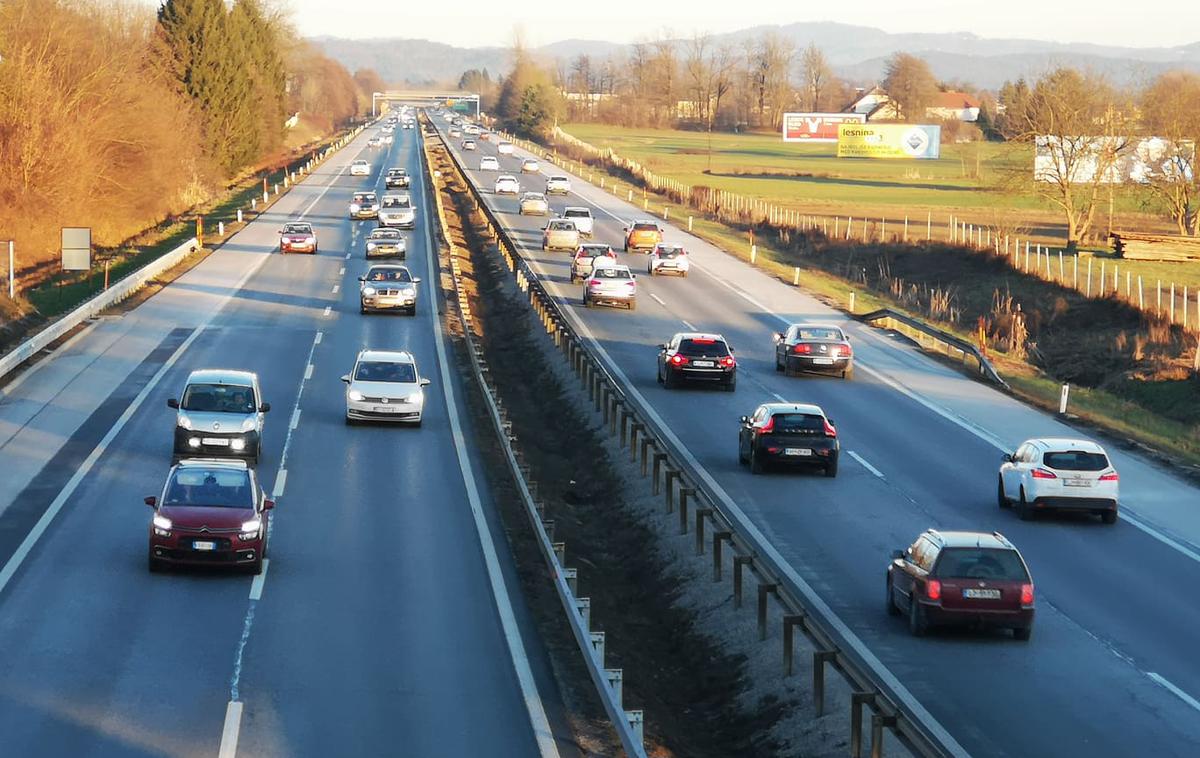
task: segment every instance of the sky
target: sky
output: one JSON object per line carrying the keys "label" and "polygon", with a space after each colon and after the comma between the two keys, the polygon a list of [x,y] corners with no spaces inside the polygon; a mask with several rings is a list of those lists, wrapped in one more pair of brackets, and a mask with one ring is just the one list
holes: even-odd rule
{"label": "sky", "polygon": [[626,43],[655,36],[664,29],[681,36],[697,32],[725,32],[763,24],[828,21],[875,27],[888,32],[969,32],[982,37],[1006,37],[1138,47],[1174,46],[1200,41],[1200,13],[1196,0],[1152,0],[1145,4],[1121,0],[863,0],[809,4],[788,0],[742,0],[732,3],[710,0],[607,0],[597,3],[578,0],[452,0],[440,2],[416,2],[401,0],[283,0],[304,36],[423,38],[460,46],[508,46],[518,25],[531,47],[574,38]]}

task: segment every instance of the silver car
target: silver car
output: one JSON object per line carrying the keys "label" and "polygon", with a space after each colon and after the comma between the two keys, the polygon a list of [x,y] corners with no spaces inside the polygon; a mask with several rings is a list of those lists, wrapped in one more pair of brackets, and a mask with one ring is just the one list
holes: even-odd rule
{"label": "silver car", "polygon": [[398,264],[379,264],[371,267],[364,276],[359,277],[360,287],[360,313],[365,313],[383,310],[401,310],[410,315],[415,315],[418,301],[417,284],[421,283],[419,277],[413,277],[406,266]]}
{"label": "silver car", "polygon": [[551,220],[543,230],[542,249],[547,251],[554,250],[568,250],[573,252],[578,249],[580,242],[580,234],[573,221],[559,218]]}
{"label": "silver car", "polygon": [[546,198],[542,193],[526,192],[521,197],[519,203],[519,215],[537,215],[544,216],[549,214],[549,206]]}
{"label": "silver car", "polygon": [[384,227],[380,227],[371,231],[366,240],[365,247],[365,254],[368,259],[382,257],[397,257],[404,258],[406,254],[406,240],[398,230]]}
{"label": "silver car", "polygon": [[262,434],[265,415],[270,409],[270,404],[262,401],[260,385],[256,374],[243,370],[206,369],[190,372],[180,397],[168,399],[167,406],[177,410],[174,436],[173,463],[188,457],[236,457],[257,464],[262,453]]}
{"label": "silver car", "polygon": [[599,304],[623,305],[630,310],[636,310],[636,283],[635,276],[626,265],[613,264],[613,265],[594,266],[592,271],[584,283],[583,302],[586,307],[591,308]]}
{"label": "silver car", "polygon": [[378,216],[379,224],[386,227],[395,227],[411,229],[415,228],[416,216],[416,210],[411,201],[411,197],[407,194],[384,194]]}
{"label": "silver car", "polygon": [[349,214],[351,219],[374,219],[378,218],[379,208],[377,197],[374,192],[358,192],[353,195],[349,208]]}
{"label": "silver car", "polygon": [[419,375],[414,356],[405,351],[389,351],[363,350],[358,353],[352,371],[340,378],[346,385],[346,422],[369,421],[401,422],[421,426],[424,398],[423,388],[431,383]]}

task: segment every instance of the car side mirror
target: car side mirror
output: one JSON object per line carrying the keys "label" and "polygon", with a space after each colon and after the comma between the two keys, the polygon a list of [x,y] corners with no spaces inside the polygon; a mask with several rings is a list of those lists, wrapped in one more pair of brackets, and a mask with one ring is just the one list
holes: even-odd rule
{"label": "car side mirror", "polygon": [[174,398],[167,399],[167,406],[174,409],[179,409],[179,403],[178,399]]}
{"label": "car side mirror", "polygon": [[259,407],[259,411],[265,413],[271,411],[271,404],[267,402],[263,402]]}
{"label": "car side mirror", "polygon": [[629,230],[629,227],[623,227],[623,231],[626,232],[630,231]]}
{"label": "car side mirror", "polygon": [[750,420],[748,416],[741,416],[739,421],[743,424],[749,424]]}
{"label": "car side mirror", "polygon": [[144,498],[144,503],[148,506],[153,507],[157,506],[157,496],[149,496]]}
{"label": "car side mirror", "polygon": [[412,280],[414,284],[418,284],[422,281],[420,277],[413,277]]}
{"label": "car side mirror", "polygon": [[826,420],[829,425],[832,426],[836,427],[836,422],[830,417],[826,417]]}
{"label": "car side mirror", "polygon": [[784,339],[784,335],[779,332],[775,332],[773,338],[775,343],[781,343]]}
{"label": "car side mirror", "polygon": [[366,281],[366,277],[364,276],[360,276],[356,279],[361,282],[365,282]]}
{"label": "car side mirror", "polygon": [[421,387],[430,386],[431,382],[431,380],[427,378],[422,378],[419,383]]}
{"label": "car side mirror", "polygon": [[271,499],[264,499],[263,504],[263,510],[266,511],[273,510],[276,504],[275,500]]}
{"label": "car side mirror", "polygon": [[668,349],[668,345],[664,343],[665,344],[659,344],[657,347],[661,350],[666,350]]}
{"label": "car side mirror", "polygon": [[1008,463],[1014,462],[1014,455],[1010,453],[1005,453],[1002,457],[1002,461]]}
{"label": "car side mirror", "polygon": [[905,554],[903,550],[896,549],[892,551],[891,557],[895,560],[902,560]]}
{"label": "car side mirror", "polygon": [[350,375],[348,374],[340,377],[340,381],[344,383],[349,384],[351,380]]}

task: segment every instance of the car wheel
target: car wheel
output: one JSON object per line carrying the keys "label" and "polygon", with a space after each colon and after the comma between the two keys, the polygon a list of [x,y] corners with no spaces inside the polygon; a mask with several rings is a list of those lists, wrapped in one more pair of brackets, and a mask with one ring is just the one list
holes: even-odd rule
{"label": "car wheel", "polygon": [[414,305],[406,310],[407,315],[410,316],[415,316],[416,314],[416,306]]}
{"label": "car wheel", "polygon": [[683,277],[686,278],[688,277],[689,272],[687,271],[683,271],[682,274]]}
{"label": "car wheel", "polygon": [[662,383],[666,389],[674,389],[678,384],[678,380],[674,378],[669,368],[664,372]]}
{"label": "car wheel", "polygon": [[824,476],[831,478],[836,478],[838,471],[838,460],[836,457],[826,465],[824,471]]}
{"label": "car wheel", "polygon": [[759,456],[754,448],[751,448],[750,455],[750,470],[753,475],[758,475],[764,473],[764,465]]}
{"label": "car wheel", "polygon": [[997,497],[998,508],[1007,509],[1011,507],[1011,503],[1006,496],[1004,489],[1003,478],[998,476]]}
{"label": "car wheel", "polygon": [[1033,511],[1026,499],[1025,490],[1021,486],[1017,507],[1017,513],[1020,519],[1027,521],[1032,519],[1034,515]]}
{"label": "car wheel", "polygon": [[164,566],[162,562],[154,557],[153,554],[148,554],[147,566],[149,573],[160,573],[164,570]]}
{"label": "car wheel", "polygon": [[583,302],[586,308],[593,308],[594,304],[592,300],[585,294],[583,298]]}
{"label": "car wheel", "polygon": [[748,462],[741,448],[740,438],[738,444],[737,458],[739,465],[744,465]]}
{"label": "car wheel", "polygon": [[784,372],[784,366],[782,361],[781,361],[778,353],[776,353],[775,358],[775,368],[776,372]]}
{"label": "car wheel", "polygon": [[1101,519],[1103,523],[1108,525],[1115,524],[1118,519],[1118,511],[1115,509],[1112,510],[1101,512]]}
{"label": "car wheel", "polygon": [[647,272],[652,277],[656,275],[656,270],[652,267],[648,267]]}
{"label": "car wheel", "polygon": [[910,602],[909,615],[909,630],[913,637],[920,637],[925,635],[928,630],[928,623],[925,612],[921,605],[916,598],[912,598]]}
{"label": "car wheel", "polygon": [[1012,630],[1014,639],[1020,641],[1027,641],[1031,638],[1032,627],[1025,627],[1023,628],[1015,628]]}
{"label": "car wheel", "polygon": [[734,392],[736,388],[736,379],[732,379],[723,384],[723,389],[727,392]]}
{"label": "car wheel", "polygon": [[844,380],[852,380],[854,375],[853,368],[848,368],[843,371],[841,375]]}
{"label": "car wheel", "polygon": [[418,419],[411,423],[410,425],[414,428],[421,428],[422,426],[422,420],[423,419],[419,418]]}
{"label": "car wheel", "polygon": [[632,310],[630,311],[636,310],[636,301],[630,300],[627,305],[629,310]]}
{"label": "car wheel", "polygon": [[885,608],[886,606],[886,611],[889,616],[900,616],[900,609],[896,606],[894,598],[893,586],[890,576],[886,579],[886,586],[887,594]]}

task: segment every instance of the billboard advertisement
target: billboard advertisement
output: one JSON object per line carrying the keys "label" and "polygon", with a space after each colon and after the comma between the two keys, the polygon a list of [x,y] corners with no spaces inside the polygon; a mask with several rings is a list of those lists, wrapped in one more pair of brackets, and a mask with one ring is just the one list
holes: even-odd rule
{"label": "billboard advertisement", "polygon": [[837,157],[870,158],[935,159],[940,158],[940,125],[885,124],[840,124],[838,130]]}
{"label": "billboard advertisement", "polygon": [[1146,183],[1154,177],[1192,181],[1196,147],[1192,141],[1173,141],[1157,137],[1135,138],[1105,136],[1087,137],[1074,137],[1038,136],[1035,140],[1034,179],[1040,182],[1093,183],[1104,165],[1103,174],[1098,181],[1105,184]]}
{"label": "billboard advertisement", "polygon": [[817,142],[836,143],[838,139],[838,126],[843,123],[864,124],[867,116],[861,113],[785,113],[783,117],[782,137],[785,142]]}

